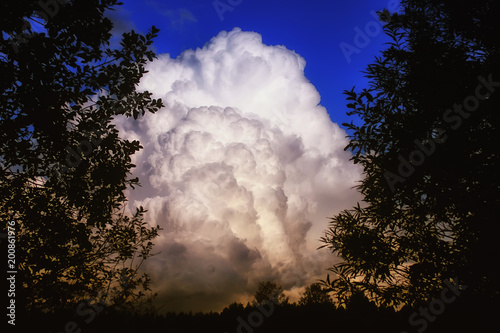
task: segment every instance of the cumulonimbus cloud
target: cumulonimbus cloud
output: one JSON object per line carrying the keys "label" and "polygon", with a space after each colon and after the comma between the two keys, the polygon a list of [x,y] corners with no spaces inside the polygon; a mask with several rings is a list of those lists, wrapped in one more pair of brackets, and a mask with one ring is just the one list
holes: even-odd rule
{"label": "cumulonimbus cloud", "polygon": [[145,269],[152,275],[155,289],[160,291],[159,302],[165,310],[191,310],[195,311],[218,310],[234,301],[246,301],[261,280],[274,280],[286,288],[291,294],[318,278],[323,278],[335,258],[326,251],[318,251],[319,239],[328,223],[327,217],[353,205],[359,198],[352,188],[361,177],[361,171],[349,162],[350,153],[342,151],[347,143],[345,132],[330,120],[325,108],[320,105],[320,95],[304,74],[305,60],[296,53],[282,46],[265,46],[259,33],[235,30],[222,32],[201,48],[186,51],[174,60],[167,54],[161,55],[148,66],[149,73],[142,79],[140,87],[163,99],[166,106],[154,114],[147,115],[137,122],[118,121],[122,136],[139,140],[145,148],[134,157],[136,166],[133,174],[139,177],[143,186],[129,193],[130,207],[141,205],[148,209],[147,220],[164,228],[154,247],[160,254],[148,260]]}

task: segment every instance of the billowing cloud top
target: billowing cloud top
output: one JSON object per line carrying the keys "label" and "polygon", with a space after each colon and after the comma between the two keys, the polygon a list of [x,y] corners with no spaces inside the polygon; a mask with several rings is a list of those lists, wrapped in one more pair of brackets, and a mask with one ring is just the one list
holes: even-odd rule
{"label": "billowing cloud top", "polygon": [[233,301],[247,301],[259,281],[273,280],[286,288],[292,297],[305,285],[325,276],[327,267],[335,260],[328,252],[317,251],[318,240],[328,223],[327,217],[354,204],[358,198],[352,187],[361,177],[360,171],[349,162],[350,154],[342,150],[346,146],[345,132],[331,121],[324,107],[319,105],[320,95],[304,75],[305,59],[284,47],[263,45],[260,34],[235,29],[230,32],[221,32],[201,49],[184,51],[176,60],[165,54],[150,64],[140,87],[163,99],[166,106],[154,115],[147,115],[138,122],[120,121],[119,126],[124,137],[140,140],[144,148],[135,158],[136,167],[134,174],[140,177],[143,187],[128,193],[132,207],[141,205],[148,209],[148,220],[164,229],[156,242],[159,255],[148,260],[146,267],[160,293],[159,302],[164,310],[187,311],[219,310]]}

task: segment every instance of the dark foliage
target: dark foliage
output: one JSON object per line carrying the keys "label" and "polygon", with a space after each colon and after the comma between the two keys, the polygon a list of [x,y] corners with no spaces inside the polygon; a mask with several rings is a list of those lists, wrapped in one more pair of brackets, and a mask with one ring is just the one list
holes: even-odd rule
{"label": "dark foliage", "polygon": [[[117,332],[124,333],[151,332],[194,333],[204,332],[209,333],[233,332],[242,333],[265,333],[288,332],[294,333],[342,331],[357,333],[373,332],[385,333],[418,332],[423,326],[410,324],[409,319],[416,309],[406,308],[398,312],[388,309],[379,309],[363,306],[363,301],[351,309],[338,308],[330,303],[301,305],[293,304],[276,305],[272,311],[268,311],[266,316],[259,307],[234,303],[220,312],[200,313],[169,313],[162,315],[133,315],[129,313],[104,312],[88,324],[84,321],[90,316],[81,317],[73,313],[50,315],[45,314],[38,316],[32,313],[22,328],[27,332],[31,330],[38,332],[63,332],[66,324],[71,323],[75,329],[81,329],[82,333],[88,332],[99,333]],[[483,299],[466,297],[446,308],[443,314],[434,317],[433,322],[427,321],[425,333],[493,331],[497,326],[493,309],[495,304],[485,303]],[[476,309],[472,312],[467,302],[474,302]]]}
{"label": "dark foliage", "polygon": [[459,281],[468,294],[492,301],[500,296],[500,281],[497,269],[500,253],[496,244],[499,233],[498,212],[500,205],[499,153],[500,59],[500,2],[491,0],[402,0],[403,12],[385,18],[385,32],[391,39],[387,49],[366,69],[366,77],[370,79],[370,88],[357,92],[353,89],[346,92],[350,114],[360,117],[364,125],[344,124],[349,128],[351,141],[346,148],[353,151],[353,162],[364,167],[364,177],[357,188],[364,197],[364,203],[335,216],[322,242],[344,260],[330,269],[335,276],[324,281],[340,302],[346,304],[353,295],[363,294],[378,305],[395,307],[406,305],[419,306],[439,297],[447,280]]}
{"label": "dark foliage", "polygon": [[256,303],[260,304],[266,301],[272,301],[278,304],[284,304],[288,303],[288,297],[285,296],[283,292],[283,288],[275,283],[271,281],[267,281],[263,282],[260,282],[254,296]]}
{"label": "dark foliage", "polygon": [[144,210],[140,206],[132,216],[125,214],[126,201],[124,191],[139,184],[137,179],[130,179],[131,156],[141,148],[140,142],[121,139],[112,119],[118,116],[137,118],[147,112],[154,112],[162,106],[161,100],[153,100],[149,92],[138,92],[135,87],[145,72],[144,65],[155,56],[149,48],[158,31],[154,26],[146,36],[131,32],[123,34],[119,50],[108,47],[113,23],[104,16],[104,12],[119,4],[116,0],[4,1],[0,6],[0,70],[2,74],[0,104],[0,221],[3,230],[8,221],[16,221],[17,263],[18,273],[17,310],[63,311],[91,298],[104,299],[109,306],[125,307],[143,296],[149,285],[148,275],[138,276],[137,268],[150,254],[159,227],[150,228],[143,219]]}

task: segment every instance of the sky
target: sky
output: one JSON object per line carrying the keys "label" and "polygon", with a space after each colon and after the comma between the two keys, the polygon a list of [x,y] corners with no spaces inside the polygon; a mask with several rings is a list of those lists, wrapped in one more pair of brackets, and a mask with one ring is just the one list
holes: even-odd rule
{"label": "sky", "polygon": [[[315,86],[321,96],[321,104],[326,107],[331,118],[335,122],[340,124],[356,119],[346,116],[346,103],[343,91],[355,87],[365,87],[367,82],[362,73],[380,52],[388,40],[382,31],[374,27],[374,12],[387,8],[392,12],[399,9],[399,0],[361,0],[341,1],[337,0],[283,1],[242,0],[124,0],[115,16],[119,16],[122,31],[133,29],[145,33],[153,24],[160,29],[160,35],[154,43],[157,53],[169,53],[172,57],[176,57],[185,50],[201,47],[221,31],[229,31],[238,26],[244,31],[253,31],[262,35],[264,43],[268,45],[283,45],[301,55],[308,62],[305,71],[306,76]],[[357,27],[368,37],[355,40],[358,33]],[[349,46],[358,49],[353,54]],[[340,46],[344,43],[344,51]]]}
{"label": "sky", "polygon": [[[147,209],[146,220],[164,228],[155,242],[158,255],[147,260],[143,267],[152,277],[154,289],[159,292],[157,304],[164,311],[218,311],[235,301],[245,303],[250,300],[260,281],[272,280],[282,286],[292,301],[297,301],[306,286],[326,277],[328,267],[339,260],[325,249],[317,250],[331,216],[356,204],[361,198],[353,188],[362,177],[361,169],[350,161],[351,154],[343,150],[348,142],[341,123],[347,121],[342,90],[365,84],[361,71],[381,49],[384,39],[370,12],[395,5],[387,1],[277,1],[228,0],[224,1],[125,1],[123,8],[109,15],[115,24],[115,33],[136,29],[144,34],[152,24],[162,30],[154,46],[159,57],[147,66],[149,73],[143,77],[138,89],[151,91],[154,97],[163,99],[165,107],[136,121],[120,118],[115,121],[123,138],[139,140],[144,148],[134,156],[133,177],[138,176],[143,186],[127,193],[131,210],[140,205]],[[341,44],[357,48],[357,53],[345,54]],[[355,36],[363,28],[366,38]]]}

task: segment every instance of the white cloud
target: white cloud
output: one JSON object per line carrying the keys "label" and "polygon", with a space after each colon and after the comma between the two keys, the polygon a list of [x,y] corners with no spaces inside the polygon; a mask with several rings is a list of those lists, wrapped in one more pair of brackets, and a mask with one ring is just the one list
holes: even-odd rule
{"label": "white cloud", "polygon": [[184,51],[176,60],[164,54],[148,66],[149,73],[142,79],[140,88],[153,92],[155,97],[162,97],[166,106],[155,114],[146,116],[137,123],[126,120],[118,123],[125,137],[139,139],[144,148],[135,158],[136,167],[134,174],[140,177],[143,187],[130,192],[131,207],[142,205],[149,210],[147,220],[164,227],[155,249],[162,253],[148,260],[146,268],[151,273],[165,310],[218,310],[235,300],[243,301],[252,294],[259,281],[272,279],[289,289],[301,287],[325,276],[327,267],[335,260],[327,251],[317,251],[318,241],[328,223],[327,217],[354,204],[359,198],[352,188],[361,177],[360,169],[349,163],[350,154],[342,150],[346,144],[345,132],[331,121],[324,107],[319,105],[320,95],[304,75],[305,59],[284,47],[263,45],[260,34],[235,30],[221,33],[200,49]]}

